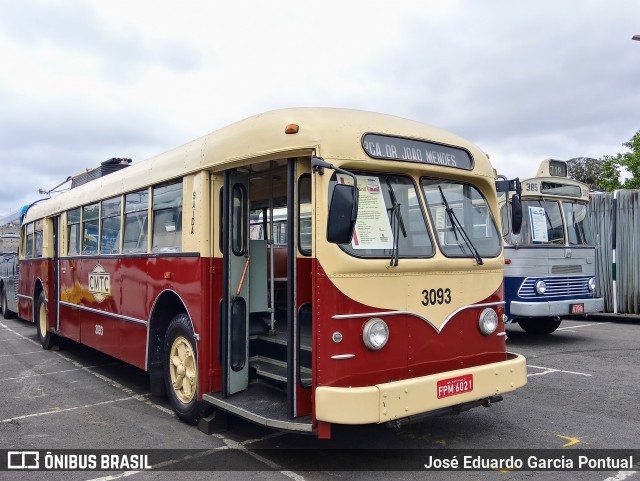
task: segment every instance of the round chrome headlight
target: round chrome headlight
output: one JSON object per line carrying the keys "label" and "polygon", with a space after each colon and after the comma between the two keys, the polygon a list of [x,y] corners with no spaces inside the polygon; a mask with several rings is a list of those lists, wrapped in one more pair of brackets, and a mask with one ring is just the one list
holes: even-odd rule
{"label": "round chrome headlight", "polygon": [[591,292],[595,291],[596,287],[596,281],[593,277],[588,280],[588,287]]}
{"label": "round chrome headlight", "polygon": [[388,340],[389,336],[389,330],[387,325],[381,318],[374,318],[369,320],[368,320],[363,329],[363,341],[367,348],[371,350],[378,350],[384,347]]}
{"label": "round chrome headlight", "polygon": [[479,319],[479,327],[481,332],[485,335],[490,335],[495,332],[498,326],[498,316],[495,310],[489,308],[485,308],[481,313]]}
{"label": "round chrome headlight", "polygon": [[538,280],[535,284],[535,289],[538,294],[543,294],[545,293],[547,288],[545,282],[541,280]]}

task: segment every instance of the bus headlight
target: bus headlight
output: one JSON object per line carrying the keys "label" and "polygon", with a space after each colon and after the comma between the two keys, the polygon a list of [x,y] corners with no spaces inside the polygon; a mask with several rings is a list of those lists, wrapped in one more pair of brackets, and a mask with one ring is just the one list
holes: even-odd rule
{"label": "bus headlight", "polygon": [[498,316],[495,310],[489,308],[485,308],[481,313],[479,319],[479,326],[480,330],[483,335],[491,335],[497,329],[498,323]]}
{"label": "bus headlight", "polygon": [[537,293],[542,295],[543,294],[546,292],[546,284],[544,281],[540,280],[535,283],[535,289]]}
{"label": "bus headlight", "polygon": [[364,326],[363,333],[363,341],[367,348],[371,350],[378,350],[384,347],[388,340],[389,336],[389,330],[387,325],[381,318],[373,318],[368,320]]}
{"label": "bus headlight", "polygon": [[588,280],[588,285],[589,291],[594,292],[596,288],[596,281],[593,277]]}

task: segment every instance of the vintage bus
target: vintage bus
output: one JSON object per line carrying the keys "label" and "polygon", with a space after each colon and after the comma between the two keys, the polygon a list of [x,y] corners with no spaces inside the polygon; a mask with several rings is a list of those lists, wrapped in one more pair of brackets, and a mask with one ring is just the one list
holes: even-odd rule
{"label": "vintage bus", "polygon": [[505,289],[506,311],[509,321],[516,322],[527,332],[533,334],[550,334],[558,328],[561,322],[561,316],[572,315],[584,315],[603,311],[604,299],[596,296],[596,256],[594,242],[587,214],[587,205],[589,201],[589,189],[587,185],[568,178],[567,163],[559,160],[547,159],[542,162],[535,178],[527,179],[521,182],[522,226],[519,232],[514,233],[510,226],[509,206],[507,202],[508,192],[500,198],[502,227],[505,244]]}
{"label": "vintage bus", "polygon": [[0,218],[0,311],[5,319],[13,318],[18,310],[18,250],[21,218],[26,209],[26,207],[19,212]]}
{"label": "vintage bus", "polygon": [[487,406],[526,383],[526,359],[505,349],[502,248],[496,220],[499,214],[494,173],[486,155],[472,144],[450,133],[397,117],[351,110],[313,108],[276,110],[240,121],[161,155],[87,182],[29,209],[22,229],[19,316],[35,321],[40,342],[47,349],[61,336],[88,345],[149,372],[152,393],[165,391],[178,417],[195,425],[210,407],[273,428],[330,437],[331,424],[401,423],[424,415]]}

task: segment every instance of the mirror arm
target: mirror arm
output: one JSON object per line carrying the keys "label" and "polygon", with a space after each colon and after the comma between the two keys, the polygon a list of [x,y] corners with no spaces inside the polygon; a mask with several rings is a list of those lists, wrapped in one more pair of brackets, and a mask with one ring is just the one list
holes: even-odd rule
{"label": "mirror arm", "polygon": [[[353,185],[357,192],[357,180],[356,175],[346,170],[336,167],[332,164],[325,161],[321,157],[312,156],[311,163],[312,171],[320,175],[324,175],[324,168],[330,169],[342,174],[349,176],[353,179]],[[356,195],[356,203],[355,201],[351,216],[351,220],[355,221],[357,217],[358,207],[357,201],[358,197]]]}

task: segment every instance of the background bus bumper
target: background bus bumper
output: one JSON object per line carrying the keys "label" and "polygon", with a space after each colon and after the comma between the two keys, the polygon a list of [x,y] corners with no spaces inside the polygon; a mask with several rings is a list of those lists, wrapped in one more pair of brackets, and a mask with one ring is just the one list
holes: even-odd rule
{"label": "background bus bumper", "polygon": [[557,301],[535,302],[524,302],[512,301],[510,304],[510,313],[512,318],[517,317],[547,317],[571,315],[571,310],[570,306],[573,304],[584,304],[584,314],[591,313],[602,312],[604,309],[604,298],[589,298],[587,299],[578,299]]}
{"label": "background bus bumper", "polygon": [[[327,422],[341,424],[360,424],[383,423],[431,411],[512,391],[527,384],[526,361],[523,356],[509,352],[505,361],[405,380],[365,387],[346,388],[330,387],[318,387],[315,391],[315,411],[317,420]],[[473,391],[438,399],[437,382],[469,374],[473,375]]]}

